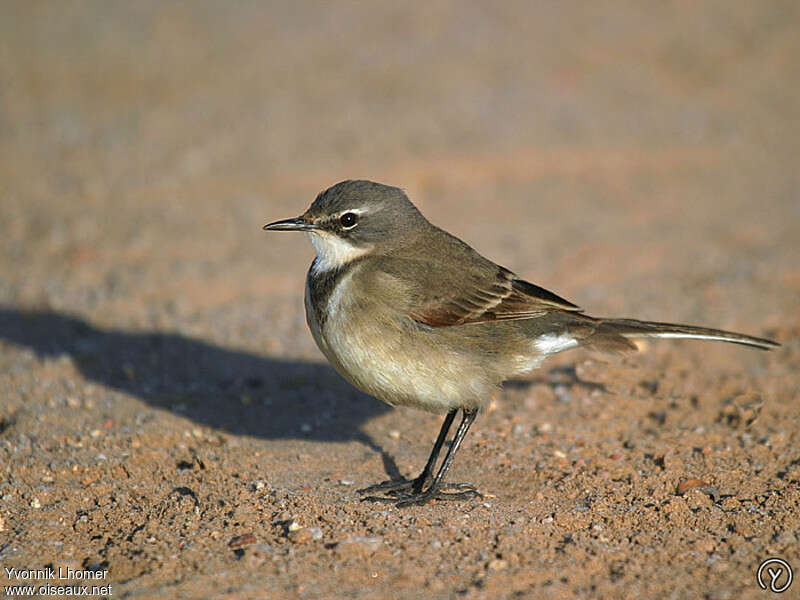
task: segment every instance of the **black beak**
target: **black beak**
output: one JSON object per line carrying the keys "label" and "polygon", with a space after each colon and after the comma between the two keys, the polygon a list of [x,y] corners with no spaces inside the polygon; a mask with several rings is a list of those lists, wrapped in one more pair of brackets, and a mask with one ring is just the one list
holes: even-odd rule
{"label": "black beak", "polygon": [[317,226],[305,220],[301,217],[293,218],[276,221],[263,226],[263,230],[284,231],[312,231],[317,229]]}

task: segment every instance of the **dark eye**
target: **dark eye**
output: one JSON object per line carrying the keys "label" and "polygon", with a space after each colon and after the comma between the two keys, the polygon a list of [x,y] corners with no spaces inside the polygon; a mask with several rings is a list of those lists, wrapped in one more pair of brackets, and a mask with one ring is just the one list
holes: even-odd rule
{"label": "dark eye", "polygon": [[351,229],[357,224],[358,220],[358,215],[352,212],[346,212],[340,216],[339,220],[342,227],[346,229]]}

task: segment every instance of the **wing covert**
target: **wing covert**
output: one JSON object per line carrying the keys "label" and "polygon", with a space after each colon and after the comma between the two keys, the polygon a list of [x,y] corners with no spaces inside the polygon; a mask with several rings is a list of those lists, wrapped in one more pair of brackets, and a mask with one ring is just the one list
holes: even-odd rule
{"label": "wing covert", "polygon": [[450,288],[455,292],[447,296],[427,299],[411,309],[410,318],[433,327],[442,327],[494,321],[523,319],[536,317],[555,310],[578,312],[582,311],[579,307],[547,290],[516,277],[514,273],[503,267],[497,266],[494,276],[468,277]]}

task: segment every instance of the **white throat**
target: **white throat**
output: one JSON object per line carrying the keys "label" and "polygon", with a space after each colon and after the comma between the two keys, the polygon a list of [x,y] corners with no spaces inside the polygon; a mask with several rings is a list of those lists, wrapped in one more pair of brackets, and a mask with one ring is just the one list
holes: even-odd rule
{"label": "white throat", "polygon": [[354,246],[345,240],[335,235],[326,232],[318,231],[311,231],[309,235],[310,240],[316,252],[317,256],[312,268],[313,272],[318,273],[339,268],[352,261],[368,253],[371,248],[361,248]]}

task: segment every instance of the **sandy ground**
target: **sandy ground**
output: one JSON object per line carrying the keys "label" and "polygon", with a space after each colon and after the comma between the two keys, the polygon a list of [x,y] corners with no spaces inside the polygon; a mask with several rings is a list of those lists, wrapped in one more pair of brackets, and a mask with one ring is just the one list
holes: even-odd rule
{"label": "sandy ground", "polygon": [[[3,568],[105,572],[111,598],[499,598],[765,598],[755,571],[767,557],[782,557],[800,574],[800,169],[800,10],[796,1],[735,3],[720,1],[592,5],[432,2],[411,9],[395,3],[284,3],[4,2],[0,8],[0,563]],[[323,187],[356,176],[403,186],[428,217],[525,277],[599,314],[688,322],[773,337],[784,345],[771,354],[724,344],[662,341],[624,360],[566,353],[502,392],[478,419],[457,460],[451,477],[477,483],[485,498],[404,509],[359,502],[358,487],[420,470],[441,421],[436,415],[390,408],[353,390],[326,365],[303,322],[302,289],[312,250],[303,237],[263,233],[264,222],[299,214]],[[26,583],[3,572],[4,585]],[[800,597],[798,581],[783,597]],[[49,577],[35,585],[70,583]]]}

